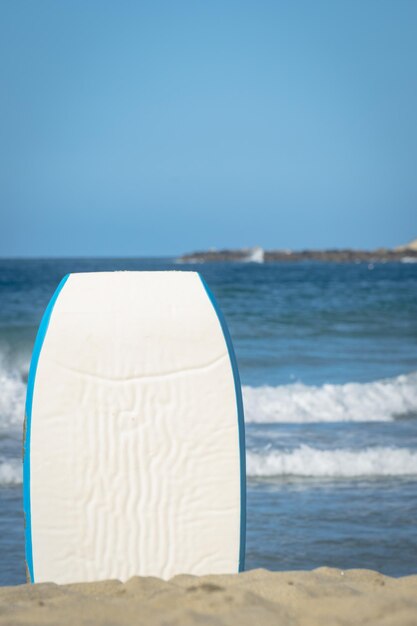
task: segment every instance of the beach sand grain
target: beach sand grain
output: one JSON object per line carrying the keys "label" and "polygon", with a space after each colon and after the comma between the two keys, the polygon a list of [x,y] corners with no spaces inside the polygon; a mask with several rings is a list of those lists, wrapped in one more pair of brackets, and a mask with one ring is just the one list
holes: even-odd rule
{"label": "beach sand grain", "polygon": [[272,572],[260,569],[236,575],[218,575],[198,577],[186,575],[177,576],[169,581],[148,577],[134,577],[125,583],[110,581],[66,585],[42,584],[0,588],[0,625],[11,626],[88,625],[107,626],[114,625],[129,626],[144,624],[149,626],[228,625],[252,626],[256,625],[315,626],[340,625],[417,626],[417,575],[393,578],[368,570],[343,570],[324,567],[311,571]]}

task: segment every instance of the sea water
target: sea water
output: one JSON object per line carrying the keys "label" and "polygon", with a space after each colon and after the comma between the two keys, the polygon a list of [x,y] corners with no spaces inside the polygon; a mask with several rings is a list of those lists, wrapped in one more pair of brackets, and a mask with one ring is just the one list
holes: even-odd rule
{"label": "sea water", "polygon": [[395,576],[417,572],[417,264],[232,263],[181,265],[173,259],[58,259],[52,260],[0,260],[0,585],[24,583],[24,524],[22,510],[22,431],[28,367],[36,331],[44,309],[63,275],[69,272],[111,270],[150,270],[175,269],[200,271],[212,289],[226,317],[233,340],[243,387],[246,427],[248,491],[246,568],[265,567],[276,570],[309,569],[324,565],[342,568],[371,568]]}

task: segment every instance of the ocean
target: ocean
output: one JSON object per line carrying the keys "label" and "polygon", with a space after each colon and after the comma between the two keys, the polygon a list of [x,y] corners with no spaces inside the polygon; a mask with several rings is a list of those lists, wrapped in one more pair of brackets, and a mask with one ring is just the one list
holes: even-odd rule
{"label": "ocean", "polygon": [[23,510],[22,506],[22,430],[27,377],[32,347],[41,315],[62,276],[69,272],[119,270],[197,270],[204,276],[223,310],[235,347],[243,389],[246,429],[248,490],[246,569],[261,567],[277,570],[310,569],[324,565],[340,568],[370,568],[396,577],[417,572],[417,263],[352,264],[308,263],[212,263],[183,265],[166,259],[94,259],[0,260],[0,586],[25,583]]}

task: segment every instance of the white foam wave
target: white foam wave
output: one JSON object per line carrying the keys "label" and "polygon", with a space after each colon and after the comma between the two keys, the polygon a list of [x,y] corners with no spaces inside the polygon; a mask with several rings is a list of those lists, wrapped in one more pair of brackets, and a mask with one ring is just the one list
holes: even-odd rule
{"label": "white foam wave", "polygon": [[0,430],[8,430],[12,427],[16,426],[21,427],[24,417],[25,407],[26,385],[22,378],[21,373],[17,371],[13,371],[9,372],[0,361]]}
{"label": "white foam wave", "polygon": [[15,459],[11,459],[9,460],[0,460],[0,485],[16,485],[22,483],[22,461]]}
{"label": "white foam wave", "polygon": [[417,412],[417,372],[394,378],[367,383],[350,383],[339,385],[326,384],[322,386],[309,386],[299,383],[275,387],[264,386],[256,388],[247,386],[243,387],[243,393],[246,421],[258,423],[304,423],[350,421],[390,421],[397,416]]}
{"label": "white foam wave", "polygon": [[[417,413],[417,371],[396,377],[367,383],[348,383],[340,385],[326,384],[322,386],[310,386],[298,383],[273,387],[268,386],[256,387],[243,386],[243,395],[246,423],[297,423],[391,421],[397,416]],[[4,359],[0,359],[0,432],[22,427],[25,409],[26,384],[23,379],[21,370],[6,366]]]}
{"label": "white foam wave", "polygon": [[[408,449],[384,447],[367,448],[363,450],[350,450],[344,449],[322,450],[303,445],[291,451],[281,451],[247,452],[247,475],[254,478],[287,477],[318,478],[349,478],[417,476],[417,451]],[[20,460],[13,459],[0,461],[0,485],[17,485],[22,483],[22,464]]]}
{"label": "white foam wave", "polygon": [[253,477],[284,477],[345,478],[404,476],[417,476],[417,451],[406,449],[386,447],[367,448],[362,450],[337,449],[333,450],[322,450],[303,445],[291,451],[273,451],[255,452],[247,451],[247,475]]}

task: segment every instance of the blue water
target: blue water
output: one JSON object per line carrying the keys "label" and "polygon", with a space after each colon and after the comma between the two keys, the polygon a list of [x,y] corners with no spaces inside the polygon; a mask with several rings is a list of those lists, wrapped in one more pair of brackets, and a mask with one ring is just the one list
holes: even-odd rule
{"label": "blue water", "polygon": [[0,260],[0,585],[25,582],[21,471],[21,453],[25,390],[30,356],[41,315],[60,279],[68,272],[108,270],[175,269],[200,271],[213,291],[225,315],[233,339],[243,386],[247,441],[248,496],[246,568],[265,567],[272,569],[309,569],[323,565],[345,568],[372,568],[394,576],[417,572],[417,264],[388,263],[371,266],[364,264],[221,264],[179,265],[172,259],[64,259],[56,260]]}

